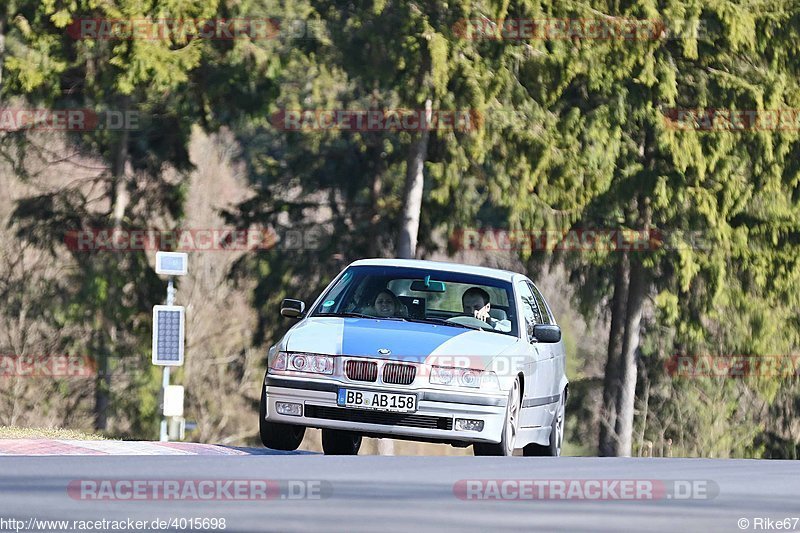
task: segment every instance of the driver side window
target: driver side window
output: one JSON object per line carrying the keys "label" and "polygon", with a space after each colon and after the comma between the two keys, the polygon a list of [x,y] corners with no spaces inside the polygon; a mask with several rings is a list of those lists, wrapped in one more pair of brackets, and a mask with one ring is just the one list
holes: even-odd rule
{"label": "driver side window", "polygon": [[524,323],[523,325],[529,342],[531,343],[535,341],[533,333],[534,325],[541,322],[537,316],[539,311],[530,288],[525,282],[517,282],[517,289],[518,297],[520,300],[520,304],[522,311]]}

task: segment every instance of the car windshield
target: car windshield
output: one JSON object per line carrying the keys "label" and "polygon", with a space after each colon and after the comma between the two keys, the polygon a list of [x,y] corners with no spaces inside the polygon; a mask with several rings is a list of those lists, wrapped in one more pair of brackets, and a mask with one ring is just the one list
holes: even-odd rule
{"label": "car windshield", "polygon": [[[383,266],[354,266],[347,269],[339,279],[322,297],[319,304],[313,311],[312,316],[370,317],[442,324],[496,332],[516,336],[518,330],[511,282],[469,274],[429,269]],[[479,320],[474,317],[474,310],[486,305],[488,296],[488,319]]]}

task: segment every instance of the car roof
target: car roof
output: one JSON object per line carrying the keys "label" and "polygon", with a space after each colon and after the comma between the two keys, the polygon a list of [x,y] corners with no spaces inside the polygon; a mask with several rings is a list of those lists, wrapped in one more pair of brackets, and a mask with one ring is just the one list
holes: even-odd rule
{"label": "car roof", "polygon": [[355,261],[348,266],[389,266],[411,268],[416,268],[433,269],[450,272],[464,273],[497,279],[511,282],[518,278],[525,278],[522,274],[510,271],[485,267],[446,262],[421,260],[389,258],[390,259],[364,259]]}

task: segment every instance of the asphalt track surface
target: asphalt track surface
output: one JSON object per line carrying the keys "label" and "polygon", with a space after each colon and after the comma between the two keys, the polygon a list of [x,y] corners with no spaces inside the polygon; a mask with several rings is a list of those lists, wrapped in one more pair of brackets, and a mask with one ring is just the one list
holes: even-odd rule
{"label": "asphalt track surface", "polygon": [[[0,532],[9,517],[27,522],[31,518],[61,520],[145,520],[181,518],[225,518],[225,531],[367,531],[371,532],[474,531],[763,531],[778,520],[800,516],[800,462],[787,461],[690,459],[399,457],[362,456],[344,457],[281,453],[253,449],[254,455],[234,456],[98,456],[0,457]],[[644,480],[658,487],[690,482],[702,488],[697,494],[661,494],[649,499],[582,499],[578,493],[569,499],[465,500],[464,480],[492,480],[583,480]],[[193,499],[96,500],[74,489],[79,481],[159,480],[255,480],[296,484],[290,495],[282,488],[268,500]],[[165,530],[191,531],[187,524],[176,523]],[[483,491],[470,494],[497,497],[485,484]],[[800,531],[800,522],[781,522],[791,529]],[[297,487],[316,493],[314,498],[303,497]],[[65,530],[89,530],[69,527]],[[506,497],[516,496],[507,490]]]}

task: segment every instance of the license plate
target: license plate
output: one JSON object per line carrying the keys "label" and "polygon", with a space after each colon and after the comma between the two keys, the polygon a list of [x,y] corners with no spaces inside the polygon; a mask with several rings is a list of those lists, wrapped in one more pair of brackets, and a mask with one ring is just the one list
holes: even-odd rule
{"label": "license plate", "polygon": [[338,390],[337,405],[345,407],[367,409],[394,412],[415,412],[417,408],[416,399],[416,395],[378,392],[347,389],[342,388]]}

